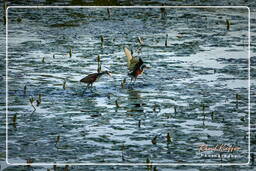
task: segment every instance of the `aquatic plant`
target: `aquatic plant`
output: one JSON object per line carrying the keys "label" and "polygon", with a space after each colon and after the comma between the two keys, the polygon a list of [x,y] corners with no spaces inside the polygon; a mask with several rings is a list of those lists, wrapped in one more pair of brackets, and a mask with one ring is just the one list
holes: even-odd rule
{"label": "aquatic plant", "polygon": [[29,101],[30,101],[31,106],[33,107],[34,111],[36,111],[36,109],[34,105],[33,104],[35,100],[33,97],[30,97]]}
{"label": "aquatic plant", "polygon": [[63,83],[63,88],[65,91],[66,87],[66,80],[64,80]]}
{"label": "aquatic plant", "polygon": [[167,139],[167,144],[171,143],[172,141],[172,139],[169,133],[168,132],[166,137]]}
{"label": "aquatic plant", "polygon": [[151,140],[152,144],[155,144],[153,145],[157,144],[157,135]]}
{"label": "aquatic plant", "polygon": [[227,30],[230,30],[230,26],[231,24],[229,20],[227,18],[226,22]]}
{"label": "aquatic plant", "polygon": [[147,165],[147,169],[150,170],[152,170],[152,164],[149,158],[147,158],[146,161]]}
{"label": "aquatic plant", "polygon": [[121,87],[124,88],[126,83],[126,78],[124,78],[121,83]]}
{"label": "aquatic plant", "polygon": [[115,101],[116,108],[120,108],[120,105],[118,104],[118,100]]}
{"label": "aquatic plant", "polygon": [[23,92],[25,96],[26,94],[27,88],[26,84],[23,89]]}
{"label": "aquatic plant", "polygon": [[72,49],[70,47],[69,54],[70,59],[72,56]]}
{"label": "aquatic plant", "polygon": [[144,43],[142,38],[138,36],[137,39],[140,45],[143,45]]}
{"label": "aquatic plant", "polygon": [[165,45],[166,48],[168,45],[168,34],[166,34]]}
{"label": "aquatic plant", "polygon": [[101,47],[103,47],[104,43],[104,38],[101,34],[100,38],[101,42]]}

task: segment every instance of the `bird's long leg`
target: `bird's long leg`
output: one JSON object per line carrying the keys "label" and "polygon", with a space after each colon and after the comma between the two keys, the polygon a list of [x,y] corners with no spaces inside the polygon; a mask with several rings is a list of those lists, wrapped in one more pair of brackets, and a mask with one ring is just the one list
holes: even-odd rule
{"label": "bird's long leg", "polygon": [[90,83],[89,85],[88,83],[83,93],[84,94],[89,87]]}
{"label": "bird's long leg", "polygon": [[132,84],[133,78],[131,76],[131,80],[129,84]]}
{"label": "bird's long leg", "polygon": [[134,87],[136,79],[138,78],[136,77],[134,77],[132,85]]}
{"label": "bird's long leg", "polygon": [[134,83],[133,79],[134,80],[133,76],[132,78],[131,76],[131,80],[129,84],[129,85],[132,89],[132,86]]}
{"label": "bird's long leg", "polygon": [[93,85],[93,83],[89,84],[91,85],[90,88],[91,92],[94,92],[92,91]]}

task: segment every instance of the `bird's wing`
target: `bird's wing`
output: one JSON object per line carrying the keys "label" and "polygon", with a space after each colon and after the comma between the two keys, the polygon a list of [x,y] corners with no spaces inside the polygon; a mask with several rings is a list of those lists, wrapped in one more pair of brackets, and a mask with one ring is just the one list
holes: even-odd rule
{"label": "bird's wing", "polygon": [[127,55],[127,60],[128,68],[129,70],[133,70],[135,66],[135,65],[140,61],[132,56],[130,51],[125,47],[124,50],[126,57]]}
{"label": "bird's wing", "polygon": [[129,63],[132,58],[133,58],[130,51],[125,47],[124,50],[126,57],[127,55],[128,63]]}
{"label": "bird's wing", "polygon": [[97,77],[97,74],[99,73],[92,73],[94,74],[89,74],[89,75],[80,80],[80,82],[89,83],[91,83],[95,81]]}
{"label": "bird's wing", "polygon": [[132,71],[135,69],[139,62],[139,60],[135,58],[134,58],[130,61],[130,65],[128,67],[129,70]]}

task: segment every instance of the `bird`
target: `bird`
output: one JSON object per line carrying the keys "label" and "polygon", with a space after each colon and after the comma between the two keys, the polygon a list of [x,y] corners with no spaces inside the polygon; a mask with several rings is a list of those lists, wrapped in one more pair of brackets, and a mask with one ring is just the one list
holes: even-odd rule
{"label": "bird", "polygon": [[131,77],[131,83],[134,79],[134,83],[135,82],[138,76],[142,74],[143,74],[145,68],[148,68],[144,63],[142,59],[140,58],[138,59],[132,56],[131,51],[129,51],[125,46],[124,50],[125,54],[127,57],[128,70],[131,72],[127,73],[129,74],[127,75]]}
{"label": "bird", "polygon": [[111,76],[111,73],[108,71],[102,71],[104,72],[93,73],[88,75],[80,80],[80,82],[88,84],[87,85],[87,86],[85,90],[86,92],[87,88],[91,87],[92,88],[93,83],[96,81],[102,76],[106,74],[110,76]]}

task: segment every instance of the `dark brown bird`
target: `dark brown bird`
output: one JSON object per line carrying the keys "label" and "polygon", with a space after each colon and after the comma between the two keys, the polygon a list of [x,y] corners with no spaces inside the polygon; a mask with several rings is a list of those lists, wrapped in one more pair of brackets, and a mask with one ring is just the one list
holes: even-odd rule
{"label": "dark brown bird", "polygon": [[89,86],[92,88],[93,83],[96,81],[102,76],[106,74],[110,76],[111,76],[111,73],[108,71],[104,71],[102,72],[90,74],[79,81],[87,84],[86,90]]}
{"label": "dark brown bird", "polygon": [[149,68],[147,67],[146,66],[141,58],[138,59],[132,56],[131,52],[126,48],[124,48],[125,55],[127,56],[128,70],[131,72],[127,74],[131,77],[131,81],[136,81],[137,77],[143,73],[145,68]]}

